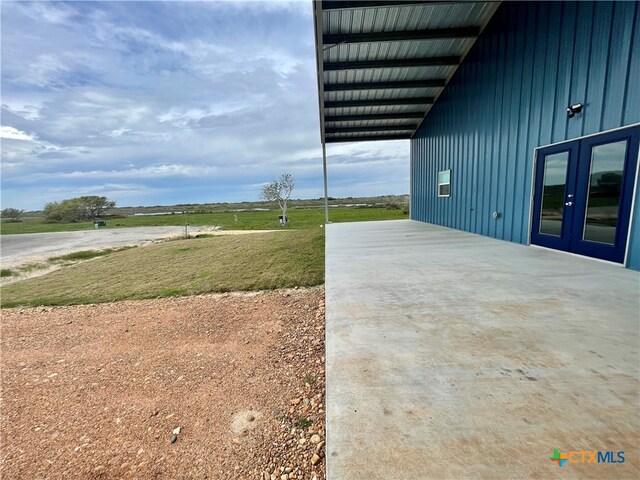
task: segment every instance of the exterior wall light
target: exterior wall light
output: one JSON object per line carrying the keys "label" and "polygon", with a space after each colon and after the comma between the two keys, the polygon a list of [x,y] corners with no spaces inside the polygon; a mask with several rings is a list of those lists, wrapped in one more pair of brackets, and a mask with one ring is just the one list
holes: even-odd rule
{"label": "exterior wall light", "polygon": [[571,118],[575,116],[575,114],[580,112],[583,108],[583,104],[579,103],[576,104],[568,106],[566,110],[568,114],[568,117]]}

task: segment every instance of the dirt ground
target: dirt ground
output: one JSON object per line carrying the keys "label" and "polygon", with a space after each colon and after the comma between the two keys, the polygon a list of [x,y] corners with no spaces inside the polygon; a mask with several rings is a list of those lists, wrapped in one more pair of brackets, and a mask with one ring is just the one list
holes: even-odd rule
{"label": "dirt ground", "polygon": [[2,418],[0,475],[3,479],[48,478],[136,478],[283,479],[324,479],[324,290],[318,288],[254,293],[211,295],[67,307],[3,309],[1,322],[2,372]]}

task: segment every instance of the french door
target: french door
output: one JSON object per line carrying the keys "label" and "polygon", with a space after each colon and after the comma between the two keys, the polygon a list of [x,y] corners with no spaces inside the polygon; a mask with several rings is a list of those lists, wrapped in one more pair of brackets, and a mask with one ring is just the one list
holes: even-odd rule
{"label": "french door", "polygon": [[557,249],[620,263],[624,261],[638,157],[640,125],[556,145],[538,149],[536,165],[531,243]]}

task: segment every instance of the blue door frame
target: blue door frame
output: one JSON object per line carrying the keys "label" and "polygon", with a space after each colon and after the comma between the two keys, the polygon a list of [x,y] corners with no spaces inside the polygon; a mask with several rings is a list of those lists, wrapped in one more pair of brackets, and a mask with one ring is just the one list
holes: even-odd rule
{"label": "blue door frame", "polygon": [[[640,126],[635,126],[538,149],[535,174],[531,243],[547,247],[620,263],[624,262],[627,245],[640,138]],[[599,199],[597,189],[606,190],[603,176],[591,171],[596,158],[594,149],[608,145],[617,146],[624,157],[622,171],[606,172],[615,185],[609,187],[619,199],[617,207],[606,205],[606,200]],[[588,231],[606,231],[609,238],[605,241],[593,241],[594,234],[588,239]],[[558,165],[566,161],[563,188],[559,182]],[[544,178],[547,172],[554,164],[556,169],[553,185]],[[608,209],[610,218],[615,211],[614,219],[598,220],[598,207],[601,213]],[[589,202],[593,202],[591,212],[597,212],[589,217]]]}

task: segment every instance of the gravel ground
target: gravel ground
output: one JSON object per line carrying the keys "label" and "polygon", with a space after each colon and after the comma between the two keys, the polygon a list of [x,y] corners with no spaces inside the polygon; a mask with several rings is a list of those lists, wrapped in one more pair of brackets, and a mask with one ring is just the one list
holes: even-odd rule
{"label": "gravel ground", "polygon": [[100,249],[150,243],[157,239],[184,234],[184,227],[168,227],[142,227],[120,228],[59,232],[1,235],[0,240],[2,251],[2,262],[3,268],[12,268],[29,263],[44,261],[50,257],[61,255],[83,250]]}
{"label": "gravel ground", "polygon": [[324,290],[318,288],[254,293],[223,294],[67,307],[42,307],[30,309],[2,309],[2,418],[0,475],[3,479],[72,478],[107,478],[312,479],[324,480]]}

